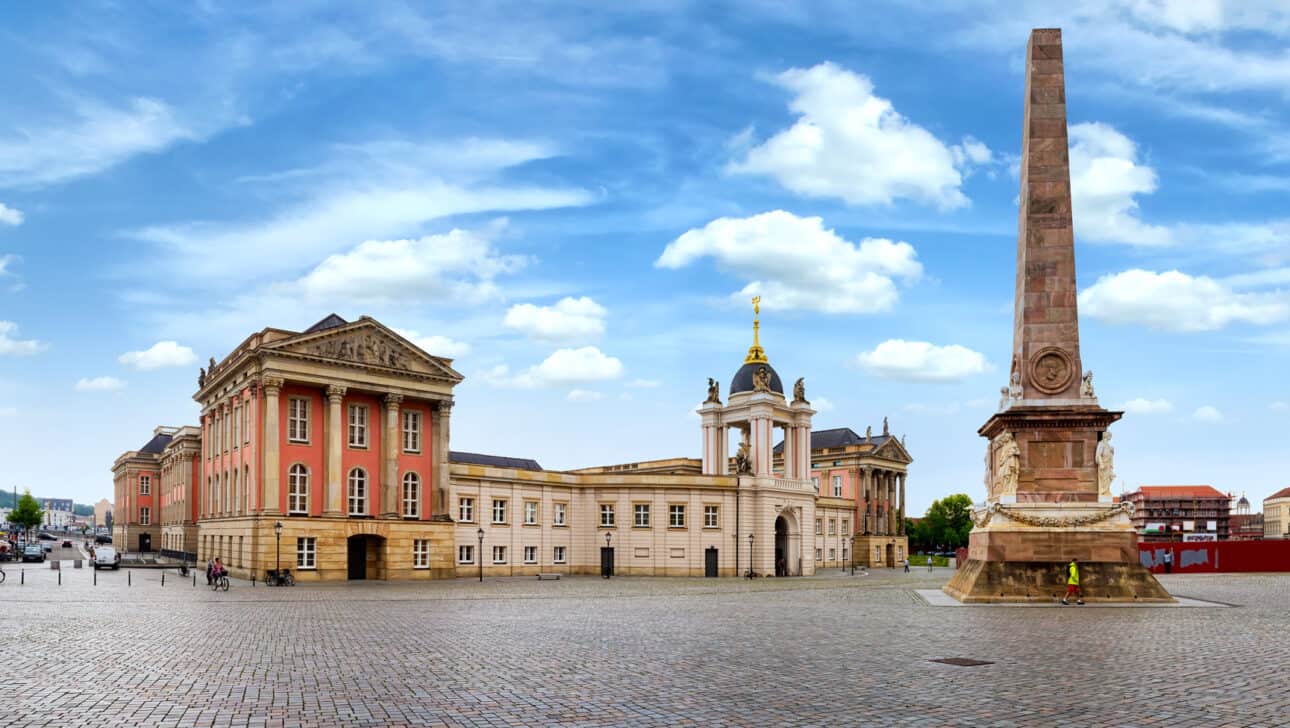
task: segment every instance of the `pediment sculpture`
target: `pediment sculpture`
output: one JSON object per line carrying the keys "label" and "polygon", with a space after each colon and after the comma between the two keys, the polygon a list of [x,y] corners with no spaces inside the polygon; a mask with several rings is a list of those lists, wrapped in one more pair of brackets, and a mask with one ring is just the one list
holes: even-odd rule
{"label": "pediment sculpture", "polygon": [[314,355],[372,365],[403,369],[410,369],[410,362],[406,354],[396,345],[387,338],[369,331],[328,338],[309,345],[308,352]]}

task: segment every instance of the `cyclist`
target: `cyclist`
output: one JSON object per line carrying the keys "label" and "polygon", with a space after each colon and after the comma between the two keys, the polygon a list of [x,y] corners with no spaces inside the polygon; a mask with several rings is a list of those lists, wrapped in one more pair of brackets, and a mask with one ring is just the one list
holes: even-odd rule
{"label": "cyclist", "polygon": [[226,570],[220,558],[218,556],[214,561],[211,568],[211,574],[212,580],[216,579],[227,574]]}

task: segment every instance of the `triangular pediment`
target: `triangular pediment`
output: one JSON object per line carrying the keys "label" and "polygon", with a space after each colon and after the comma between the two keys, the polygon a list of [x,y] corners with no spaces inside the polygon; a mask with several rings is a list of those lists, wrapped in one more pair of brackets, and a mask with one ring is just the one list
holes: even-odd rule
{"label": "triangular pediment", "polygon": [[264,348],[307,358],[341,362],[347,365],[400,371],[459,382],[464,378],[451,367],[451,360],[431,355],[375,320],[364,316],[357,321],[312,332],[308,332],[269,344]]}
{"label": "triangular pediment", "polygon": [[871,455],[874,456],[905,463],[911,463],[912,459],[908,452],[898,439],[894,437],[890,437],[879,445]]}

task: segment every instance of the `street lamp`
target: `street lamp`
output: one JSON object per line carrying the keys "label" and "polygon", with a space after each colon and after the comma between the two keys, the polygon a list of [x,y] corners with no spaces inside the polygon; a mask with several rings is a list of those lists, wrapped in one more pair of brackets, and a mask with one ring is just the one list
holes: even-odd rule
{"label": "street lamp", "polygon": [[[606,579],[611,578],[611,569],[609,564],[604,562],[602,558],[602,577]],[[608,531],[605,532],[606,549],[610,549],[611,545],[612,533]],[[608,552],[604,558],[611,558]]]}
{"label": "street lamp", "polygon": [[755,574],[754,569],[753,551],[754,543],[754,534],[750,533],[748,537],[749,543],[749,565],[747,574],[747,578],[752,579]]}
{"label": "street lamp", "polygon": [[281,575],[280,558],[280,544],[283,525],[280,521],[276,521],[273,528],[275,532],[276,542],[275,573],[275,585],[280,586],[284,583]]}
{"label": "street lamp", "polygon": [[851,576],[855,576],[856,558],[856,548],[857,534],[853,534],[851,538],[852,551],[851,554]]}
{"label": "street lamp", "polygon": [[482,583],[483,569],[483,556],[482,547],[485,533],[483,528],[481,526],[477,531],[478,540],[479,544],[477,558],[479,578],[479,582]]}

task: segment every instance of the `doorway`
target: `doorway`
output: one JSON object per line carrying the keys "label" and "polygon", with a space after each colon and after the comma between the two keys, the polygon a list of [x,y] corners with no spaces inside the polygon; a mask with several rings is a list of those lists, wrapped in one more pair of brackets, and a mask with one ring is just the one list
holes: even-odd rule
{"label": "doorway", "polygon": [[611,578],[614,574],[614,548],[610,547],[600,547],[601,557],[601,575],[605,578]]}
{"label": "doorway", "polygon": [[151,552],[151,538],[150,534],[139,534],[138,543],[138,552]]}
{"label": "doorway", "polygon": [[347,574],[349,580],[383,579],[381,568],[381,552],[385,541],[382,537],[371,535],[358,535],[347,538]]}
{"label": "doorway", "polygon": [[775,527],[775,573],[776,577],[788,576],[788,552],[789,540],[788,525],[786,520],[782,515],[776,518]]}
{"label": "doorway", "polygon": [[718,576],[718,549],[715,547],[708,547],[705,551],[705,577],[710,578],[714,578]]}

